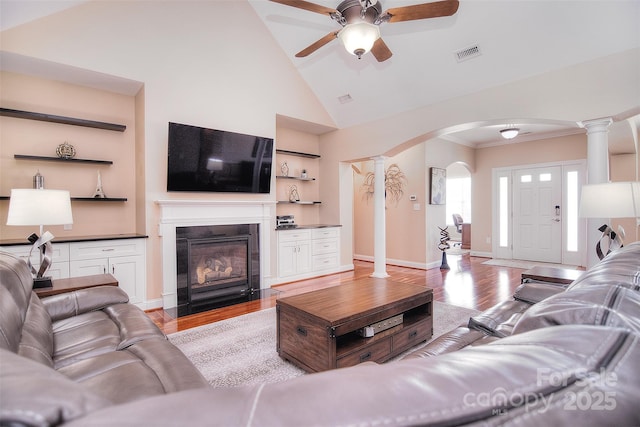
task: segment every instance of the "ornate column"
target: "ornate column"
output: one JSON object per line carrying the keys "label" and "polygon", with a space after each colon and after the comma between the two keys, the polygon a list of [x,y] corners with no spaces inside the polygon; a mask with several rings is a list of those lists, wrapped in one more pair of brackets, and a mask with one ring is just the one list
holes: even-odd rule
{"label": "ornate column", "polygon": [[[587,130],[587,180],[588,184],[596,184],[609,182],[609,164],[608,137],[609,127],[612,122],[612,118],[600,118],[581,122],[580,125]],[[589,218],[587,221],[587,236],[586,240],[587,256],[587,269],[596,264],[599,260],[595,252],[595,246],[601,234],[597,229],[604,223],[609,223],[611,219],[605,218]]]}
{"label": "ornate column", "polygon": [[384,180],[385,172],[384,168],[385,156],[378,156],[373,158],[374,162],[374,171],[375,175],[374,188],[374,271],[370,277],[382,278],[389,277],[386,271],[386,225],[385,202],[385,184]]}

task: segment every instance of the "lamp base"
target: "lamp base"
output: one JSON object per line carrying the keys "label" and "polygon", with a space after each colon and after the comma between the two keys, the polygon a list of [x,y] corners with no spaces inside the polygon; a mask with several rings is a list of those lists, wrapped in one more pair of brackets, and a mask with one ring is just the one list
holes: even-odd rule
{"label": "lamp base", "polygon": [[33,289],[35,289],[48,288],[53,286],[52,282],[52,278],[49,276],[50,277],[46,277],[34,278],[33,283]]}

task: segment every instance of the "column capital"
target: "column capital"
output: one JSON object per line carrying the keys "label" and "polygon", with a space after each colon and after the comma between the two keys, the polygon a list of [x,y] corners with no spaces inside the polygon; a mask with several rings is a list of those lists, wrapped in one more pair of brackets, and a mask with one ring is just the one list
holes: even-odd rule
{"label": "column capital", "polygon": [[608,131],[608,128],[613,122],[612,118],[608,117],[604,118],[593,119],[582,121],[578,123],[579,126],[587,130],[587,133],[600,132],[604,132]]}
{"label": "column capital", "polygon": [[374,162],[383,162],[388,158],[387,156],[379,155],[380,156],[374,156],[369,158],[372,160],[374,160]]}

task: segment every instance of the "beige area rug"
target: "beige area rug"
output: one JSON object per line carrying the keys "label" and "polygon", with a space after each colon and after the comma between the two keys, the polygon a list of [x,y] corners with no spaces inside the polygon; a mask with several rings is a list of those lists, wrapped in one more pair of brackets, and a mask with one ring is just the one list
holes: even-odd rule
{"label": "beige area rug", "polygon": [[[279,357],[276,348],[276,312],[274,307],[265,310],[217,322],[168,335],[169,340],[174,344],[190,359],[213,387],[232,387],[244,385],[277,382],[303,375],[305,372]],[[434,338],[468,321],[469,317],[478,313],[478,311],[434,301]]]}
{"label": "beige area rug", "polygon": [[540,266],[556,268],[562,268],[575,270],[580,269],[576,266],[567,265],[551,263],[547,263],[528,261],[519,260],[497,259],[491,259],[483,262],[482,264],[488,265],[508,267],[526,269],[530,269],[536,266]]}

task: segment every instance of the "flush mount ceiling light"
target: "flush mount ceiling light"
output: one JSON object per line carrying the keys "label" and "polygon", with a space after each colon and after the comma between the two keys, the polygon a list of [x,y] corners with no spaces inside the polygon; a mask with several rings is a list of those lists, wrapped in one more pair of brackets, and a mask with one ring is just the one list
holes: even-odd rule
{"label": "flush mount ceiling light", "polygon": [[503,138],[509,140],[514,138],[519,134],[520,128],[510,127],[500,130],[500,134],[501,134]]}
{"label": "flush mount ceiling light", "polygon": [[342,42],[346,50],[360,59],[365,54],[369,52],[373,46],[376,40],[380,38],[379,26],[362,21],[346,25],[338,34],[338,37]]}

